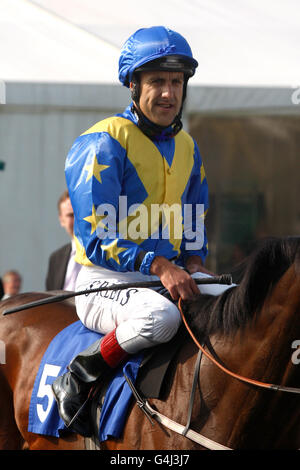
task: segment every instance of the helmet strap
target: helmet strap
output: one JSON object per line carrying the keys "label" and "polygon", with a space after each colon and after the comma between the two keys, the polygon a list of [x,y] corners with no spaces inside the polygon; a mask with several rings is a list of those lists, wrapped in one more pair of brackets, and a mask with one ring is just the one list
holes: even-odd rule
{"label": "helmet strap", "polygon": [[179,114],[175,118],[171,125],[166,127],[158,125],[149,120],[143,113],[140,108],[138,104],[134,101],[132,105],[131,110],[135,115],[137,119],[137,125],[144,134],[152,140],[167,140],[174,137],[182,129],[181,114],[181,109]]}

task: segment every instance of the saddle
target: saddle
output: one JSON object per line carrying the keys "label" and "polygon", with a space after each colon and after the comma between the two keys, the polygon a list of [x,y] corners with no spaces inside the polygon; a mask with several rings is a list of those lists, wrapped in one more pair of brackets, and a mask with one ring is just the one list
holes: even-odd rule
{"label": "saddle", "polygon": [[[187,339],[188,333],[182,325],[176,335],[168,342],[144,351],[144,356],[139,368],[135,386],[141,396],[146,399],[151,398],[156,398],[163,399],[171,378],[168,381],[168,373],[171,364],[175,359],[178,352],[183,344]],[[90,410],[90,418],[93,424],[94,434],[91,438],[86,438],[86,445],[88,449],[100,449],[99,434],[99,426],[102,406],[105,398],[108,384],[102,384],[101,388],[97,390],[92,399]]]}

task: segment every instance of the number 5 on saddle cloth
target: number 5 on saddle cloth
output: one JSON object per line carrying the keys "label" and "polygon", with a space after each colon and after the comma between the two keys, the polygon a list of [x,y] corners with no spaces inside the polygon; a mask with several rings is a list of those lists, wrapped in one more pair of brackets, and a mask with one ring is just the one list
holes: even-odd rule
{"label": "number 5 on saddle cloth", "polygon": [[[29,411],[28,431],[39,434],[60,437],[67,429],[58,412],[57,405],[51,390],[51,385],[56,378],[67,371],[67,366],[75,356],[103,336],[86,328],[81,321],[77,321],[64,329],[52,340],[43,357],[36,377],[32,393]],[[118,368],[111,379],[106,392],[101,412],[99,428],[99,439],[101,443],[110,436],[117,438],[121,435],[125,422],[127,411],[132,395],[130,388],[125,379],[124,373],[135,383],[140,364],[143,358],[142,354],[130,356],[129,360]]]}

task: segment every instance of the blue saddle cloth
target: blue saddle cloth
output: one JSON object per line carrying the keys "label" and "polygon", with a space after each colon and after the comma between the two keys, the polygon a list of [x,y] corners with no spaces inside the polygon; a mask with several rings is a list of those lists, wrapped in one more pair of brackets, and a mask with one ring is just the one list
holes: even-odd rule
{"label": "blue saddle cloth", "polygon": [[[87,329],[81,322],[77,321],[64,329],[52,340],[43,357],[36,377],[32,393],[29,412],[28,432],[59,437],[62,431],[67,429],[59,415],[56,402],[52,393],[51,383],[59,376],[64,374],[67,370],[67,366],[74,357],[100,338],[102,335]],[[125,363],[117,369],[107,389],[101,413],[99,429],[99,442],[105,441],[110,436],[116,438],[121,436],[125,422],[132,393],[124,377],[124,372],[134,384],[142,358],[142,354],[131,356],[129,361]]]}

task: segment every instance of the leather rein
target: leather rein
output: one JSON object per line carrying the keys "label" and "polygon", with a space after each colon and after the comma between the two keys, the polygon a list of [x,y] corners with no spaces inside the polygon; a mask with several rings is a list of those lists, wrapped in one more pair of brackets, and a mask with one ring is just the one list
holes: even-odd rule
{"label": "leather rein", "polygon": [[233,372],[228,369],[221,364],[202,346],[193,333],[187,322],[182,310],[182,299],[180,298],[178,303],[178,307],[183,321],[186,328],[194,342],[200,351],[211,361],[219,368],[224,372],[229,375],[236,379],[246,383],[252,385],[270,390],[277,391],[287,392],[300,394],[300,388],[288,387],[285,386],[262,382],[260,381],[248,378]]}
{"label": "leather rein", "polygon": [[218,362],[200,343],[192,332],[182,311],[181,298],[178,303],[178,306],[182,319],[187,330],[199,350],[195,365],[194,376],[190,397],[187,422],[186,427],[180,424],[160,413],[157,409],[153,409],[147,401],[141,397],[131,381],[124,373],[124,375],[140,409],[144,412],[149,421],[153,424],[152,417],[161,424],[183,436],[199,444],[206,449],[215,450],[233,450],[233,449],[221,444],[206,437],[205,436],[190,429],[190,425],[193,406],[197,383],[200,371],[200,365],[202,354],[203,354],[218,367],[224,372],[236,379],[251,385],[275,391],[281,391],[300,394],[300,389],[267,383],[245,377],[231,371]]}

